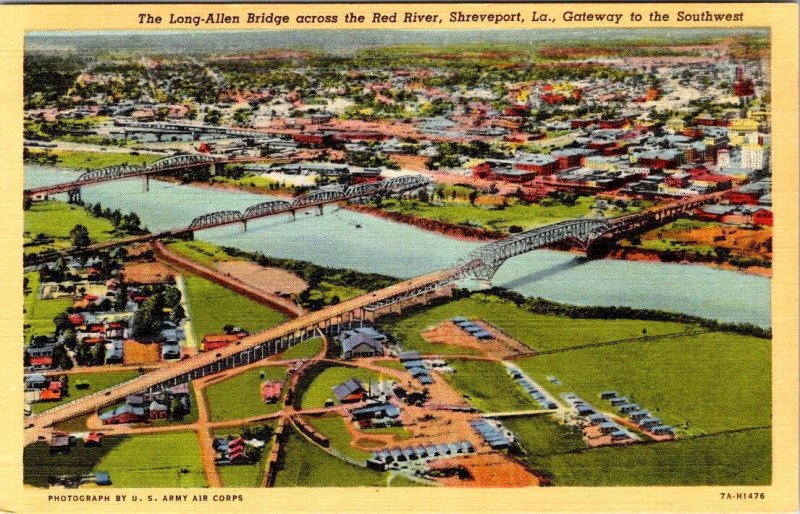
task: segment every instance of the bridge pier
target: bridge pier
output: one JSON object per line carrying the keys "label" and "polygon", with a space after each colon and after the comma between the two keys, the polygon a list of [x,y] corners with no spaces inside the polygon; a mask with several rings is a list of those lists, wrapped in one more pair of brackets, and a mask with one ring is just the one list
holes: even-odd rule
{"label": "bridge pier", "polygon": [[242,228],[241,232],[247,232],[247,220],[242,220]]}
{"label": "bridge pier", "polygon": [[323,205],[318,205],[317,208],[318,214],[316,215],[321,216],[322,216],[324,212],[323,209]]}
{"label": "bridge pier", "polygon": [[492,288],[492,284],[491,279],[487,279],[481,278],[476,280],[478,284],[480,289],[490,289]]}
{"label": "bridge pier", "polygon": [[142,192],[149,192],[149,175],[143,175]]}
{"label": "bridge pier", "polygon": [[81,192],[80,188],[76,188],[68,191],[68,199],[69,203],[81,203]]}

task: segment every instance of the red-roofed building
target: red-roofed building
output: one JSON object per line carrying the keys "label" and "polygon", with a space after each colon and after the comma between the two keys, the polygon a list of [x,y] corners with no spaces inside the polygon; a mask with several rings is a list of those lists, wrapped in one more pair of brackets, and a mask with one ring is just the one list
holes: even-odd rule
{"label": "red-roofed building", "polygon": [[48,368],[52,366],[52,356],[43,356],[41,357],[31,357],[29,362],[31,367],[38,368],[42,368],[46,367]]}
{"label": "red-roofed building", "polygon": [[224,347],[240,339],[241,337],[235,334],[208,334],[203,339],[203,351],[210,351]]}
{"label": "red-roofed building", "polygon": [[757,225],[766,226],[773,226],[773,214],[771,210],[767,209],[758,209],[753,215],[753,224]]}
{"label": "red-roofed building", "polygon": [[272,381],[268,381],[261,384],[261,392],[262,400],[266,403],[273,403],[279,400],[281,395],[282,385],[280,382]]}

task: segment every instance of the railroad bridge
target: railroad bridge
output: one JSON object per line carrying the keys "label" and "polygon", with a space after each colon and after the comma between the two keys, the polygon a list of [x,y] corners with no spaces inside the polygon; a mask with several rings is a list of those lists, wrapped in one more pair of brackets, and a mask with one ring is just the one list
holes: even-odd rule
{"label": "railroad bridge", "polygon": [[384,196],[410,194],[417,190],[430,187],[432,183],[430,178],[420,175],[404,175],[381,181],[355,185],[347,187],[341,186],[328,186],[315,189],[305,194],[296,197],[290,201],[286,200],[271,200],[251,206],[243,212],[228,210],[213,212],[196,217],[185,230],[177,229],[173,232],[190,232],[237,223],[241,223],[244,230],[247,230],[247,222],[254,219],[285,213],[289,215],[294,219],[297,211],[312,208],[316,208],[321,216],[325,205],[345,201],[355,201],[369,198],[380,195]]}

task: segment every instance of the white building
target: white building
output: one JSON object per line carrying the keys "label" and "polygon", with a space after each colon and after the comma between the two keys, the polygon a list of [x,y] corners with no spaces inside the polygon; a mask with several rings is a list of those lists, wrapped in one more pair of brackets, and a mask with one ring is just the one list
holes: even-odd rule
{"label": "white building", "polygon": [[746,144],[742,146],[741,153],[741,167],[754,170],[761,170],[764,166],[764,147],[757,144]]}

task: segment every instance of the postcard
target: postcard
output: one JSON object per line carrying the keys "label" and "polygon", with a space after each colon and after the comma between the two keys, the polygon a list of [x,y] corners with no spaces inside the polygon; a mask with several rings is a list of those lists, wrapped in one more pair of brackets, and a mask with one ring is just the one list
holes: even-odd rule
{"label": "postcard", "polygon": [[392,511],[795,512],[798,507],[798,6],[791,4],[328,4],[6,5],[0,45],[4,88],[0,149],[3,159],[3,392],[2,512],[261,512]]}

